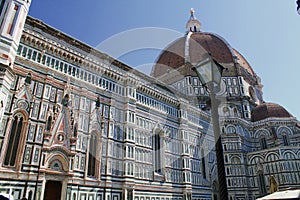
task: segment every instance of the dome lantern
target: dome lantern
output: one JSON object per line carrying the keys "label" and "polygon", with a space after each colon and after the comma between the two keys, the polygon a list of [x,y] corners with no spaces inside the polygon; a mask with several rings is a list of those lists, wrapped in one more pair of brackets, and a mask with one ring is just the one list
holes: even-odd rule
{"label": "dome lantern", "polygon": [[195,10],[192,8],[191,7],[190,13],[190,17],[187,23],[186,22],[186,27],[188,32],[200,32],[201,30],[201,25],[200,21],[196,18],[194,12],[195,14]]}

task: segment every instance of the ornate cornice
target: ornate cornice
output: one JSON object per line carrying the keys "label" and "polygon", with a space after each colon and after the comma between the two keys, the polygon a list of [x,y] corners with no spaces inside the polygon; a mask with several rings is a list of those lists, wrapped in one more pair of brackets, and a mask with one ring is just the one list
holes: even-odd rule
{"label": "ornate cornice", "polygon": [[[38,20],[28,16],[21,40],[24,43],[38,50],[42,53],[45,53],[63,60],[81,68],[104,77],[106,77],[126,85],[139,86],[138,89],[156,98],[176,106],[180,104],[177,98],[177,94],[166,94],[165,90],[157,88],[163,83],[157,83],[158,81],[152,78],[107,55],[61,32]],[[170,90],[169,86],[162,86]],[[154,86],[158,84],[158,87]]]}

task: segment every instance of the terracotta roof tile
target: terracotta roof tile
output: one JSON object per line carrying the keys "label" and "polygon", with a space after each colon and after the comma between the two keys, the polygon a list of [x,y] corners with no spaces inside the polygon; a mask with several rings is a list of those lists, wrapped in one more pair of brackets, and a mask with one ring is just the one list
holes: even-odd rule
{"label": "terracotta roof tile", "polygon": [[286,118],[293,117],[286,109],[279,105],[274,103],[264,103],[260,105],[256,106],[252,112],[251,117],[251,121],[255,122],[258,121],[265,119],[274,117],[275,118]]}

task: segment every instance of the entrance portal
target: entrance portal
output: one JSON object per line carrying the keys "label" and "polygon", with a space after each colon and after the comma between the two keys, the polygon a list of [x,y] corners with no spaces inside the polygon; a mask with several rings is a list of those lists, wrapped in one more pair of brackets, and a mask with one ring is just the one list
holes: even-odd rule
{"label": "entrance portal", "polygon": [[46,184],[44,194],[44,200],[61,200],[61,195],[62,183],[58,181],[47,181]]}

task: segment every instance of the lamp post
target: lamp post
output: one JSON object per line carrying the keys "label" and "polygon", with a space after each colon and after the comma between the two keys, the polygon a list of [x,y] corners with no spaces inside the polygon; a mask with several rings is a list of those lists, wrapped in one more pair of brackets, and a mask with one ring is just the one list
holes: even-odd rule
{"label": "lamp post", "polygon": [[225,168],[223,151],[221,138],[220,129],[218,109],[220,102],[216,97],[216,92],[218,92],[220,88],[221,76],[224,68],[219,64],[212,59],[210,55],[206,55],[208,56],[192,68],[197,74],[202,83],[202,84],[206,86],[209,92],[211,101],[211,111],[213,127],[214,137],[216,145],[215,147],[217,162],[217,167],[219,187],[220,199],[223,200],[228,200],[228,194],[226,180]]}

